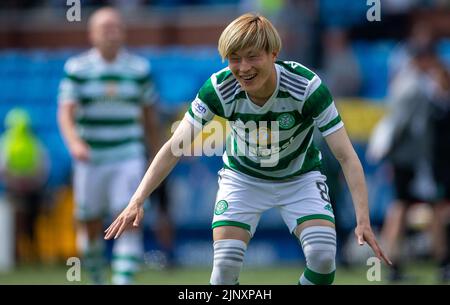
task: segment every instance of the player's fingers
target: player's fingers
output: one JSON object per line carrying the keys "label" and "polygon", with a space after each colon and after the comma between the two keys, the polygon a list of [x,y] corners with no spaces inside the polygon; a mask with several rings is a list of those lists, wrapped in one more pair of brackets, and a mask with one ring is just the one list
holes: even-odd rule
{"label": "player's fingers", "polygon": [[106,231],[105,239],[110,239],[116,234],[119,222],[120,222],[120,218],[119,218],[115,220]]}
{"label": "player's fingers", "polygon": [[394,265],[393,264],[392,261],[388,258],[384,252],[380,249],[381,255],[381,256],[387,265],[388,264],[390,266]]}
{"label": "player's fingers", "polygon": [[115,233],[114,239],[117,239],[123,232],[126,228],[128,224],[128,221],[124,218],[123,218],[118,229],[116,235]]}
{"label": "player's fingers", "polygon": [[138,227],[143,217],[143,211],[140,209],[138,209],[137,214],[134,220],[133,225],[134,227]]}
{"label": "player's fingers", "polygon": [[371,238],[367,240],[368,243],[373,250],[378,259],[383,260],[384,260],[386,264],[391,265],[392,263],[385,255],[374,238]]}
{"label": "player's fingers", "polygon": [[362,234],[358,233],[355,235],[357,235],[357,239],[358,243],[360,246],[364,245],[364,239]]}
{"label": "player's fingers", "polygon": [[367,242],[372,249],[373,251],[380,260],[382,259],[381,254],[381,252],[376,242],[372,239],[368,239]]}
{"label": "player's fingers", "polygon": [[118,219],[117,217],[109,226],[104,232],[105,233],[109,232],[115,225]]}
{"label": "player's fingers", "polygon": [[111,230],[112,232],[115,222],[115,221],[104,231],[105,235],[105,239],[109,239],[110,234],[111,236]]}
{"label": "player's fingers", "polygon": [[377,256],[379,256],[379,259],[384,261],[387,265],[392,265],[392,262],[383,251],[376,241],[375,239],[373,242],[376,247],[377,251]]}
{"label": "player's fingers", "polygon": [[105,234],[104,239],[108,240],[109,239],[111,238],[113,230],[112,232],[112,229],[108,229],[108,230]]}
{"label": "player's fingers", "polygon": [[119,215],[111,224],[105,231],[105,233],[109,233],[113,231],[117,228],[118,222],[119,224],[122,218],[122,215]]}

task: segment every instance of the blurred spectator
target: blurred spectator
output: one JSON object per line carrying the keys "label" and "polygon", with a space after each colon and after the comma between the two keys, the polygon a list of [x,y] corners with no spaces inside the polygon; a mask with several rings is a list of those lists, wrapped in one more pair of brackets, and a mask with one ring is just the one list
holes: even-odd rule
{"label": "blurred spectator", "polygon": [[419,1],[420,0],[384,0],[383,3],[383,10],[390,14],[396,14],[405,13],[412,9],[415,5],[416,6]]}
{"label": "blurred spectator", "polygon": [[331,92],[335,98],[357,96],[360,90],[361,82],[360,70],[358,62],[354,53],[349,45],[347,34],[344,29],[333,28],[326,31],[323,37],[323,48],[324,52],[322,77],[327,84]]}
{"label": "blurred spectator", "polygon": [[430,160],[431,156],[431,141],[429,94],[433,87],[433,82],[430,76],[430,72],[437,59],[434,48],[430,46],[418,46],[410,50],[412,58],[411,63],[399,76],[394,79],[391,89],[391,94],[388,99],[389,105],[389,112],[376,129],[368,148],[368,158],[372,160],[379,160],[383,157],[387,157],[393,168],[394,176],[394,184],[396,200],[389,207],[382,230],[382,239],[394,264],[390,279],[394,281],[403,279],[401,264],[401,242],[405,227],[405,217],[409,207],[414,203],[421,202],[429,202],[433,199],[435,191],[432,177]]}
{"label": "blurred spectator", "polygon": [[402,75],[402,71],[406,71],[411,63],[411,51],[417,48],[424,47],[431,44],[435,39],[433,30],[430,24],[426,21],[419,21],[412,25],[409,36],[406,40],[401,42],[394,48],[388,61],[388,68],[389,78],[391,81],[398,75]]}
{"label": "blurred spectator", "polygon": [[431,119],[433,131],[433,144],[432,148],[433,154],[433,169],[434,177],[438,187],[437,200],[434,207],[435,215],[432,226],[434,235],[434,242],[435,256],[439,263],[440,267],[440,281],[450,281],[450,215],[450,161],[449,159],[450,153],[450,73],[443,63],[437,63],[432,71],[432,75],[436,81],[436,89],[432,98],[432,111]]}
{"label": "blurred spectator", "polygon": [[34,135],[30,127],[30,120],[28,114],[23,109],[15,108],[9,111],[5,119],[5,126],[6,130],[0,140],[0,177],[5,186],[7,197],[12,203],[14,207],[15,213],[16,257],[18,262],[27,262],[39,260],[38,250],[36,236],[36,221],[42,206],[45,193],[45,187],[49,173],[49,161],[47,152],[40,140]]}
{"label": "blurred spectator", "polygon": [[[85,258],[84,262],[94,282],[100,284],[105,282],[104,241],[102,237],[104,216],[114,216],[127,204],[144,173],[146,162],[145,142],[148,142],[149,155],[154,156],[160,145],[160,133],[155,107],[157,96],[151,77],[149,64],[145,59],[130,53],[124,49],[125,35],[125,25],[118,11],[107,6],[96,11],[89,19],[89,36],[94,48],[68,60],[65,66],[66,75],[61,83],[59,101],[59,122],[60,128],[74,161],[74,181],[76,208],[76,216],[79,222],[79,248]],[[143,258],[143,244],[141,231],[137,229],[128,232],[124,238],[115,242],[113,248],[112,270],[113,274],[112,284],[130,284]]]}

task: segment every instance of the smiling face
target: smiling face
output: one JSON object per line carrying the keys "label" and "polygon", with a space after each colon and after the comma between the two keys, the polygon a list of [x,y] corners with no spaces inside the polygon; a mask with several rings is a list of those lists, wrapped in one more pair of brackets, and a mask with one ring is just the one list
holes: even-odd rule
{"label": "smiling face", "polygon": [[229,68],[253,102],[259,105],[263,105],[270,97],[276,88],[277,77],[276,76],[275,61],[277,56],[281,49],[281,40],[278,33],[269,20],[262,16],[253,14],[244,14],[231,22],[222,33],[219,39],[218,48],[220,54],[223,60],[227,59]]}
{"label": "smiling face", "polygon": [[272,94],[276,87],[276,73],[274,64],[277,54],[276,52],[269,53],[262,50],[256,50],[252,48],[248,48],[234,52],[228,57],[228,65],[231,71],[238,81],[243,89],[247,92],[249,96],[257,101],[262,100],[267,100]]}

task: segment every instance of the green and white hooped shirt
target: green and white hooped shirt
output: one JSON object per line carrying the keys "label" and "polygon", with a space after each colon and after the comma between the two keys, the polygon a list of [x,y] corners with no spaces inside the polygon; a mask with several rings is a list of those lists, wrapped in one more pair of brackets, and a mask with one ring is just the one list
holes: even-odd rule
{"label": "green and white hooped shirt", "polygon": [[277,61],[275,65],[277,76],[277,86],[272,96],[261,108],[250,101],[247,95],[229,69],[225,68],[211,76],[200,89],[195,99],[191,104],[185,116],[196,126],[203,126],[212,120],[215,115],[225,118],[230,123],[231,131],[227,139],[226,150],[223,156],[224,166],[238,172],[263,179],[276,180],[281,180],[300,175],[319,168],[321,164],[321,154],[312,141],[314,126],[318,127],[324,137],[343,127],[343,123],[337,110],[330,92],[317,75],[299,63],[286,61]]}
{"label": "green and white hooped shirt", "polygon": [[150,66],[147,60],[123,50],[119,53],[116,59],[111,63],[105,61],[96,49],[92,49],[82,54],[71,58],[65,63],[65,78],[61,81],[58,99],[60,103],[77,103],[76,124],[77,130],[81,138],[90,146],[92,161],[98,163],[140,156],[144,156],[144,134],[141,122],[142,106],[153,104],[157,98],[150,72]]}

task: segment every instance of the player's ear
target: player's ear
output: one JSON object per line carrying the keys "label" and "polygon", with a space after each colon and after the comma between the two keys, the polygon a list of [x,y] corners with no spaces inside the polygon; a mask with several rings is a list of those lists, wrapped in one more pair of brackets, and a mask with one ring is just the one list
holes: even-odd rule
{"label": "player's ear", "polygon": [[280,52],[277,51],[273,51],[271,54],[273,62],[275,62],[276,61],[278,57],[278,53]]}

